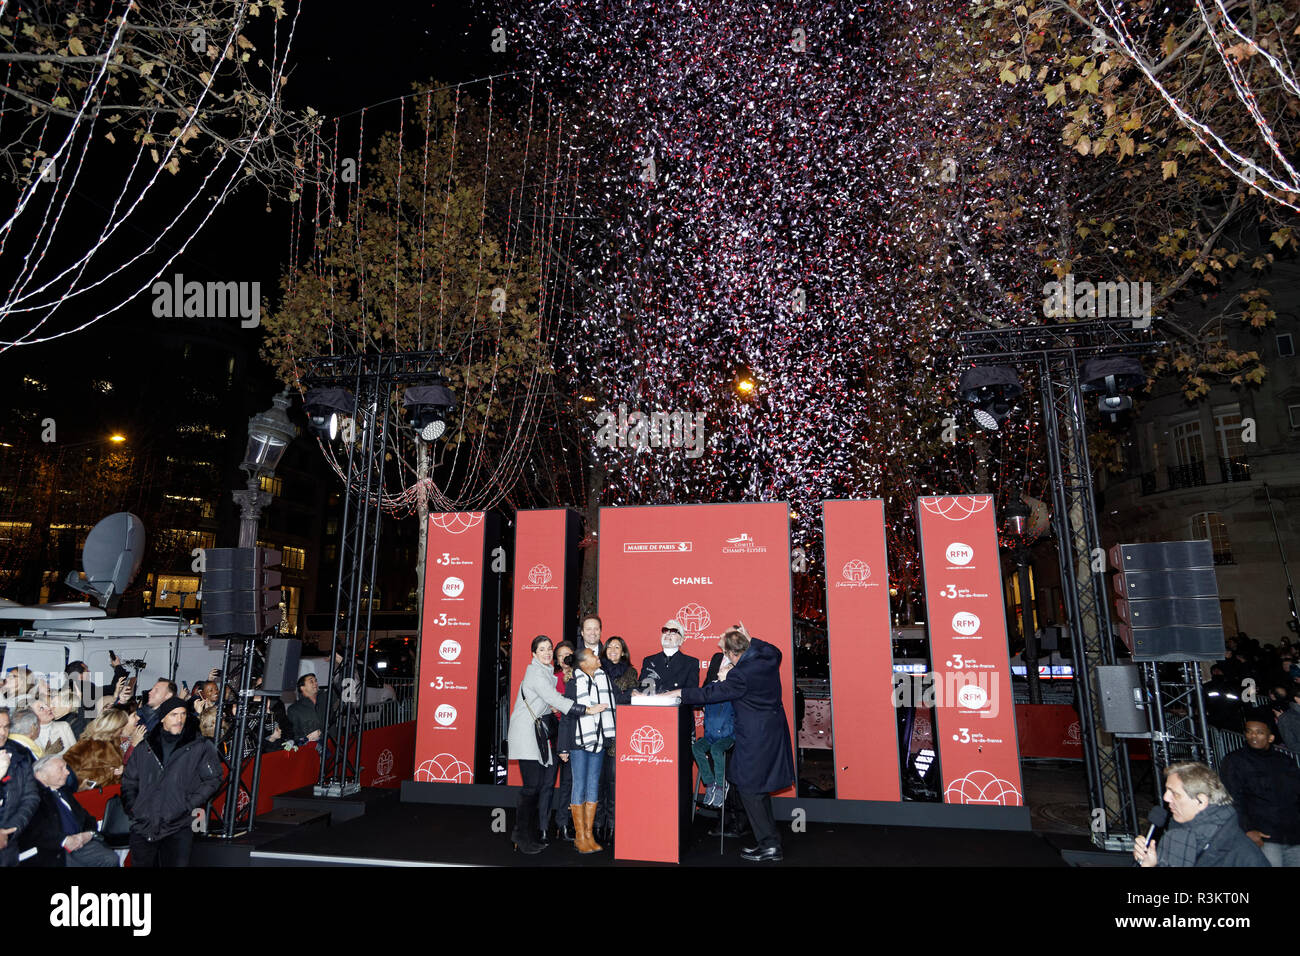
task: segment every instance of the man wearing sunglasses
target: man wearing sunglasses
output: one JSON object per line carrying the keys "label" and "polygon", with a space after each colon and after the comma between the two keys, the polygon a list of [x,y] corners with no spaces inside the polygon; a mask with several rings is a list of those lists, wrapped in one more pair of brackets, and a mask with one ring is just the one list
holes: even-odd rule
{"label": "man wearing sunglasses", "polygon": [[648,676],[654,680],[654,685],[650,692],[655,693],[680,689],[684,687],[698,688],[700,684],[700,664],[698,659],[681,652],[680,648],[685,636],[682,624],[676,620],[668,620],[661,630],[661,652],[644,658],[640,673],[643,683]]}

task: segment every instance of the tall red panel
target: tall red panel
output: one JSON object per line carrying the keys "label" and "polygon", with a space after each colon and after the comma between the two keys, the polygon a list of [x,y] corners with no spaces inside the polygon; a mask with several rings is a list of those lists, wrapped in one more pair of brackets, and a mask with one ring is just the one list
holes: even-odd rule
{"label": "tall red panel", "polygon": [[[510,702],[512,709],[524,673],[531,658],[531,642],[538,634],[545,634],[556,644],[565,639],[574,639],[579,624],[565,598],[574,590],[568,576],[576,572],[575,548],[578,517],[574,512],[563,509],[523,510],[517,513],[515,527]],[[517,762],[510,762],[508,770],[508,784],[522,784]]]}
{"label": "tall red panel", "polygon": [[[678,619],[688,632],[682,650],[701,661],[701,674],[718,647],[719,638],[730,625],[742,620],[750,634],[775,646],[782,651],[783,701],[791,728],[792,748],[794,703],[789,512],[786,503],[759,503],[601,508],[599,536],[599,605],[605,636],[620,635],[626,639],[634,665],[639,669],[644,658],[660,651],[659,629],[666,620]],[[779,795],[793,795],[793,787]]]}
{"label": "tall red panel", "polygon": [[935,683],[936,740],[942,765],[946,803],[1022,806],[1023,802],[996,525],[992,497],[985,495],[918,498],[917,513],[923,562],[932,670]]}
{"label": "tall red panel", "polygon": [[448,512],[429,515],[421,637],[421,656],[414,781],[474,783],[479,654],[481,628],[486,525],[484,512]]}
{"label": "tall red panel", "polygon": [[901,801],[896,712],[893,703],[891,621],[883,502],[879,500],[828,501],[823,504],[827,589],[828,640],[831,668],[832,717],[837,799]]}

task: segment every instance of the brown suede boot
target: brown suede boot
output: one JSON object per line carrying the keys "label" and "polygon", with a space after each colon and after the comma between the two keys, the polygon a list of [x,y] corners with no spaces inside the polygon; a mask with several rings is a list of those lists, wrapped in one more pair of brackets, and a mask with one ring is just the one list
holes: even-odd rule
{"label": "brown suede boot", "polygon": [[583,810],[584,828],[589,846],[588,852],[600,852],[604,848],[596,842],[593,833],[595,815],[599,804],[595,802],[587,802],[582,805]]}
{"label": "brown suede boot", "polygon": [[585,812],[582,804],[570,804],[570,810],[573,821],[575,849],[584,854],[593,852],[590,848],[590,836],[585,826]]}

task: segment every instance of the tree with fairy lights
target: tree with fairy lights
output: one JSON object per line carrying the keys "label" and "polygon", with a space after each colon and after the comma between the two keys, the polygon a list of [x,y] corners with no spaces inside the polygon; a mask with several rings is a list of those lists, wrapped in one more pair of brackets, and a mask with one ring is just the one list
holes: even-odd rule
{"label": "tree with fairy lights", "polygon": [[[685,3],[653,8],[629,2],[572,4],[558,1],[514,5],[510,20],[527,65],[586,113],[578,272],[585,295],[564,346],[561,367],[576,410],[588,416],[582,437],[589,529],[598,504],[788,500],[794,514],[794,538],[816,569],[821,499],[878,496],[888,501],[892,578],[907,590],[918,572],[910,510],[918,494],[994,490],[1014,470],[1023,487],[1039,475],[1030,420],[994,441],[951,440],[954,334],[981,322],[979,306],[997,298],[986,288],[977,303],[963,304],[950,286],[934,232],[935,189],[952,184],[942,163],[942,123],[956,108],[936,96],[933,41],[950,12],[879,3]],[[1032,247],[1043,240],[1048,217],[1010,215],[1017,196],[1046,210],[1052,182],[1033,167],[1044,147],[1007,142],[988,170],[966,180],[992,214],[966,217],[961,243],[985,256],[1004,248],[997,267],[1024,289],[1039,264]],[[703,448],[677,441],[652,423],[675,417],[703,420]]]}
{"label": "tree with fairy lights", "polygon": [[[302,157],[314,155],[319,116],[287,110],[282,99],[298,8],[291,0],[193,0],[184,4],[50,0],[0,3],[0,191],[0,351],[68,336],[119,310],[147,290],[205,226],[229,194],[254,181],[274,195],[292,197],[301,189],[307,171]],[[85,196],[94,195],[96,212],[87,211]]]}
{"label": "tree with fairy lights", "polygon": [[[1055,278],[1130,279],[1152,283],[1151,306],[1173,348],[1156,367],[1180,373],[1187,398],[1204,397],[1216,380],[1242,386],[1262,381],[1265,371],[1257,351],[1232,349],[1223,335],[1233,324],[1260,330],[1274,319],[1266,283],[1276,255],[1293,256],[1300,246],[1296,215],[1300,208],[1300,179],[1293,164],[1300,131],[1300,97],[1288,48],[1300,23],[1300,3],[1258,4],[1226,0],[1171,5],[1145,0],[1117,4],[1111,0],[1027,0],[1023,3],[973,3],[967,17],[954,20],[951,30],[971,55],[962,63],[949,63],[950,83],[972,82],[1030,93],[1050,110],[1064,169],[1057,240],[1042,248],[1043,268]],[[1230,283],[1234,294],[1219,294]]]}
{"label": "tree with fairy lights", "polygon": [[[330,146],[331,168],[313,205],[313,219],[296,227],[307,238],[300,261],[283,279],[279,306],[264,320],[267,336],[262,353],[286,383],[301,389],[302,363],[308,356],[434,350],[443,355],[443,373],[457,403],[444,434],[430,443],[405,426],[391,433],[381,506],[389,513],[421,519],[417,579],[421,586],[428,512],[490,510],[511,495],[530,456],[550,383],[557,296],[550,293],[557,264],[551,248],[565,228],[562,190],[564,145],[555,125],[525,108],[485,84],[481,90],[456,88],[422,91],[354,119],[359,135],[366,122],[388,129],[370,146],[359,139],[356,154],[339,146],[338,129]],[[349,482],[346,428],[336,440],[321,440],[322,450],[340,478]],[[404,425],[409,421],[400,389],[389,396],[392,420]]]}

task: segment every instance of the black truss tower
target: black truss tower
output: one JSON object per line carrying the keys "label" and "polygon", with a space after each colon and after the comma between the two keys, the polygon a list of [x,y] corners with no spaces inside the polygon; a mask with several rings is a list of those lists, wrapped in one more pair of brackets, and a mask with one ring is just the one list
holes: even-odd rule
{"label": "black truss tower", "polygon": [[361,754],[372,605],[379,550],[384,484],[384,468],[393,421],[392,396],[398,386],[435,384],[441,381],[442,353],[423,350],[419,352],[371,352],[336,356],[318,355],[305,360],[302,381],[306,387],[349,388],[354,396],[354,440],[347,445],[346,490],[341,526],[335,612],[331,641],[329,682],[326,689],[327,723],[322,736],[320,773],[313,793],[319,797],[344,797],[360,791]]}
{"label": "black truss tower", "polygon": [[1038,373],[1053,507],[1052,524],[1057,541],[1064,602],[1075,648],[1075,680],[1081,735],[1092,808],[1104,810],[1104,831],[1092,830],[1095,844],[1122,850],[1139,830],[1126,742],[1123,738],[1101,739],[1096,694],[1096,667],[1116,663],[1108,610],[1104,553],[1098,524],[1087,444],[1084,400],[1080,388],[1080,363],[1089,358],[1112,355],[1140,355],[1155,352],[1165,345],[1130,320],[1104,319],[1054,325],[1040,325],[971,331],[957,336],[963,355],[980,363],[1031,367]]}

